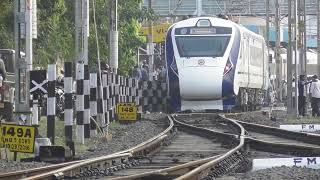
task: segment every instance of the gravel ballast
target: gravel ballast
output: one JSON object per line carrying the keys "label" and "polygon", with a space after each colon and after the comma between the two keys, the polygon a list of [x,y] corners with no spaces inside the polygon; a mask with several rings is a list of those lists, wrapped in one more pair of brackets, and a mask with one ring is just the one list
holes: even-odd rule
{"label": "gravel ballast", "polygon": [[[85,159],[90,158],[97,157],[110,154],[130,148],[143,142],[155,136],[161,132],[166,129],[165,122],[167,122],[166,118],[166,114],[158,113],[153,113],[151,114],[147,114],[142,116],[142,120],[132,123],[114,123],[110,126],[109,133],[112,134],[112,140],[108,142],[106,138],[90,138],[90,140],[86,140],[85,143],[86,150],[79,153],[76,152],[76,159]],[[0,173],[15,171],[20,170],[28,169],[50,165],[49,163],[39,162],[16,162],[12,161],[0,160]],[[61,131],[65,131],[62,128]]]}

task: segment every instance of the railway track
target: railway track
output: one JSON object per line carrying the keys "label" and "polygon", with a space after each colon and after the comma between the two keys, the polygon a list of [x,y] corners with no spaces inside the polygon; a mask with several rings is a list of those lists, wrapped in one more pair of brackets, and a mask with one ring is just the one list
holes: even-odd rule
{"label": "railway track", "polygon": [[[277,128],[261,125],[250,123],[243,122],[220,116],[223,119],[229,119],[230,121],[234,121],[240,125],[246,130],[245,134],[239,135],[244,137],[244,142],[245,146],[243,146],[245,152],[241,151],[237,152],[242,154],[247,157],[243,160],[245,161],[252,158],[259,157],[281,157],[304,156],[312,156],[320,154],[320,148],[319,144],[320,136],[312,134],[291,132]],[[217,159],[207,163],[197,168],[181,177],[176,179],[190,179],[190,177],[200,176],[198,174],[202,174],[200,177],[204,179],[208,179],[219,176],[225,174],[229,168],[235,165],[231,163],[225,163],[228,165],[222,165],[223,166],[222,170],[216,167],[221,167],[221,164],[226,161],[228,161],[227,158],[222,158],[220,163],[216,163]],[[214,122],[207,121],[207,118],[214,117],[218,114],[195,114],[193,119],[188,122],[194,125],[199,124],[199,120],[200,121],[209,123],[205,126],[210,129],[214,129],[218,126],[224,125],[225,124],[218,121]],[[234,156],[231,158],[239,159],[239,156]],[[212,170],[209,173],[208,169]],[[251,168],[248,167],[244,169]],[[229,160],[229,162],[233,160]]]}
{"label": "railway track", "polygon": [[[234,141],[236,137],[234,134],[230,134],[223,137],[217,138],[216,136],[219,132],[193,126],[191,126],[179,121],[174,117],[172,117],[177,128],[175,137],[172,139],[171,144],[165,147],[159,152],[153,155],[149,156],[149,161],[147,160],[140,161],[139,166],[122,171],[117,172],[112,174],[108,179],[133,179],[137,178],[152,179],[171,179],[176,178],[196,167],[194,164],[203,164],[217,158],[235,147],[233,144],[224,144],[222,139],[227,140]],[[233,129],[222,127],[231,131]]]}
{"label": "railway track", "polygon": [[[235,131],[229,128],[222,126],[219,131],[211,130],[188,125],[182,122],[177,121],[174,117],[169,117],[169,123],[168,128],[157,136],[130,149],[106,156],[89,159],[65,166],[50,169],[45,171],[20,175],[20,178],[29,179],[46,179],[69,178],[94,178],[123,179],[145,178],[146,179],[169,179],[176,178],[206,163],[224,156],[234,149],[234,147],[238,147],[238,137]],[[225,144],[220,142],[224,142],[227,140],[234,143]],[[222,132],[227,130],[235,134]],[[173,125],[175,122],[175,128]]]}
{"label": "railway track", "polygon": [[182,114],[176,115],[168,116],[169,122],[168,128],[157,136],[130,149],[110,155],[78,162],[61,167],[53,168],[44,173],[32,173],[33,176],[19,176],[28,179],[79,178],[92,178],[123,179],[182,179],[211,179],[238,170],[246,170],[249,165],[249,159],[256,157],[270,156],[279,157],[304,156],[311,156],[320,154],[320,135],[291,132],[272,127],[247,123],[224,117],[223,115],[211,114]]}

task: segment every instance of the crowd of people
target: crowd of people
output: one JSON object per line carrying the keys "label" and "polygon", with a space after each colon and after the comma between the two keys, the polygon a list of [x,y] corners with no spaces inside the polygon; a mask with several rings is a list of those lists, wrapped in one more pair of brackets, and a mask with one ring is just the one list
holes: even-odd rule
{"label": "crowd of people", "polygon": [[151,76],[153,77],[151,79],[154,80],[164,82],[166,81],[166,70],[164,66],[161,66],[155,70],[152,74],[149,73],[149,67],[146,61],[143,61],[141,65],[136,65],[134,68],[132,76],[137,79],[141,81],[146,81],[150,80],[150,77]]}
{"label": "crowd of people", "polygon": [[308,78],[304,75],[300,75],[299,77],[298,86],[298,105],[299,115],[302,116],[306,116],[307,114],[307,100],[309,97],[311,104],[312,112],[312,116],[320,116],[320,83],[319,79],[317,75],[311,76],[313,77]]}

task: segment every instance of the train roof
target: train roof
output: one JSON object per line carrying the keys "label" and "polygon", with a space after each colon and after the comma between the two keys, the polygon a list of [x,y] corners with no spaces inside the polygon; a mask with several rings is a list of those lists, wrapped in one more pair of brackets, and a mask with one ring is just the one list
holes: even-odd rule
{"label": "train roof", "polygon": [[206,16],[202,16],[204,17],[197,17],[191,18],[184,20],[178,22],[172,25],[170,28],[174,28],[191,27],[195,27],[199,21],[199,20],[203,19],[207,19],[211,22],[211,26],[216,26],[229,27],[233,27],[235,26],[239,28],[241,32],[244,32],[259,39],[264,39],[263,36],[260,35],[253,32],[249,30],[243,26],[236,23],[232,21],[223,19],[222,18]]}

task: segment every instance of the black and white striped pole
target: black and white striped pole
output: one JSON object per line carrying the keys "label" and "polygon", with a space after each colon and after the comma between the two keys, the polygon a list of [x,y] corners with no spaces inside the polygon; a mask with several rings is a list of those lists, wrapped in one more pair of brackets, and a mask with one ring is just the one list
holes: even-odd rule
{"label": "black and white striped pole", "polygon": [[103,78],[100,76],[98,74],[97,83],[97,96],[98,94],[97,99],[97,120],[100,127],[104,127],[105,126],[105,122],[104,107],[105,105],[103,101],[103,95],[102,80],[101,81],[100,77]]}
{"label": "black and white striped pole", "polygon": [[90,136],[93,137],[97,136],[97,129],[96,122],[93,122],[97,120],[97,73],[91,73],[90,76],[90,114],[92,119],[90,119]]}
{"label": "black and white striped pole", "polygon": [[108,108],[109,110],[108,102],[109,98],[108,97],[108,83],[107,85],[108,78],[108,74],[102,74],[102,79],[103,95],[104,109],[104,113],[106,125],[110,124],[109,123],[109,115]]}
{"label": "black and white striped pole", "polygon": [[56,77],[56,65],[54,64],[49,64],[48,67],[48,89],[47,108],[47,136],[51,141],[52,144],[54,144],[55,134],[55,121],[56,103],[55,91]]}
{"label": "black and white striped pole", "polygon": [[89,71],[89,67],[86,63],[84,66],[84,88],[83,86],[84,94],[84,138],[90,138],[90,84],[89,75],[90,77]]}
{"label": "black and white striped pole", "polygon": [[65,103],[64,112],[65,130],[65,134],[66,144],[68,145],[73,142],[72,137],[73,116],[73,97],[72,99],[73,87],[72,68],[72,62],[65,62],[64,65],[65,74],[64,75],[64,89]]}
{"label": "black and white striped pole", "polygon": [[84,144],[84,89],[83,91],[84,83],[84,64],[82,63],[77,63],[76,69],[77,67],[76,73],[77,87],[76,94],[77,92],[76,101],[76,109],[77,113],[76,118],[76,139],[78,143],[80,143]]}

